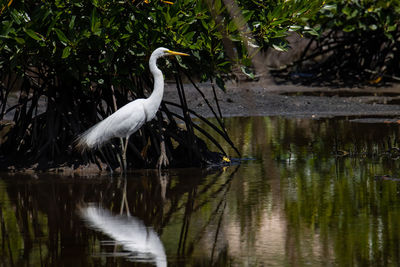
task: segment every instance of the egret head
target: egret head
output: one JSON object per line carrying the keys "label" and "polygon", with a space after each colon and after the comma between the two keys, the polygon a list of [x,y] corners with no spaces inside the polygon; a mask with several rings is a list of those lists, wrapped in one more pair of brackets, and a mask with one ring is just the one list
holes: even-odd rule
{"label": "egret head", "polygon": [[152,56],[155,56],[157,58],[166,56],[175,55],[185,56],[189,56],[189,54],[173,51],[169,49],[162,47],[158,47],[152,54]]}

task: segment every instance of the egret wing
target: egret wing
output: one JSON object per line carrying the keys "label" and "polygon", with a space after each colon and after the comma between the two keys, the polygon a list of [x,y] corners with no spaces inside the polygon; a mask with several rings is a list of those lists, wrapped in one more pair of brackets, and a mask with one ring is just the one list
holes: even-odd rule
{"label": "egret wing", "polygon": [[76,141],[76,145],[78,149],[83,150],[90,148],[99,147],[106,142],[115,137],[127,137],[139,129],[146,121],[146,117],[143,105],[143,99],[138,99],[125,105],[102,121],[93,126],[78,137]]}
{"label": "egret wing", "polygon": [[127,137],[135,132],[144,124],[146,120],[146,116],[143,105],[143,99],[139,99],[129,103],[107,118],[108,121],[106,125],[107,129],[110,134],[109,138],[116,137]]}

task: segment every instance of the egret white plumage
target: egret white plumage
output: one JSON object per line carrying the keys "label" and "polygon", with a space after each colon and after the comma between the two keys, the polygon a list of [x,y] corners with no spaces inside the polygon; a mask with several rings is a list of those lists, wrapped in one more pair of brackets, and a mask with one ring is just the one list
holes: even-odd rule
{"label": "egret white plumage", "polygon": [[100,231],[112,238],[116,244],[122,245],[126,256],[127,257],[134,261],[141,261],[155,263],[156,266],[167,266],[167,258],[163,244],[158,235],[153,228],[147,226],[140,220],[134,216],[120,215],[113,215],[108,211],[100,207],[95,207],[94,205],[81,208],[81,215],[90,227]]}
{"label": "egret white plumage", "polygon": [[144,123],[152,120],[155,116],[160,106],[164,90],[164,81],[163,74],[157,66],[157,59],[169,55],[173,55],[188,56],[188,54],[173,51],[166,48],[160,47],[152,52],[149,62],[149,67],[154,79],[154,89],[150,96],[146,98],[137,99],[125,105],[105,119],[93,126],[77,137],[76,142],[76,148],[81,151],[98,148],[111,139],[116,137],[127,138],[123,147],[122,157],[124,165],[123,168],[126,169],[126,153],[129,137],[139,129]]}

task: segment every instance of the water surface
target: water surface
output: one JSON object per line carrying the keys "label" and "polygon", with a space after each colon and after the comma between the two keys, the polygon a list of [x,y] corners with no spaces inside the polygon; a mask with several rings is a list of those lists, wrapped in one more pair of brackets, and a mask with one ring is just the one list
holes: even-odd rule
{"label": "water surface", "polygon": [[[224,168],[171,170],[160,173],[149,170],[129,173],[126,178],[102,176],[86,177],[62,177],[54,175],[40,175],[2,174],[0,181],[0,265],[7,266],[47,265],[58,266],[259,266],[353,265],[398,266],[400,261],[400,212],[398,142],[399,129],[397,125],[352,123],[345,120],[318,120],[253,117],[249,118],[231,118],[226,121],[228,130],[243,157],[254,158],[239,165]],[[234,151],[225,145],[230,155],[234,155]]]}

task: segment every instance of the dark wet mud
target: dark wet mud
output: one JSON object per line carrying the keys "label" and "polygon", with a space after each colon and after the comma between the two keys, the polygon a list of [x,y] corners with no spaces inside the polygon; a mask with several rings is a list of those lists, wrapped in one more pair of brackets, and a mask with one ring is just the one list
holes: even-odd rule
{"label": "dark wet mud", "polygon": [[[328,88],[308,87],[293,85],[274,85],[258,83],[243,83],[241,84],[229,84],[224,92],[220,89],[216,87],[216,92],[220,107],[223,117],[272,116],[321,118],[338,117],[347,117],[355,119],[363,118],[363,122],[369,122],[367,118],[371,118],[371,123],[390,121],[400,116],[400,88],[396,86],[381,88]],[[202,97],[193,86],[185,86],[186,95],[190,108],[197,113],[205,117],[211,117],[213,114],[204,102]],[[214,100],[214,95],[212,90],[210,84],[203,84],[200,88],[217,113],[218,108]],[[179,98],[173,85],[167,86],[164,99],[168,101],[179,103]]]}

